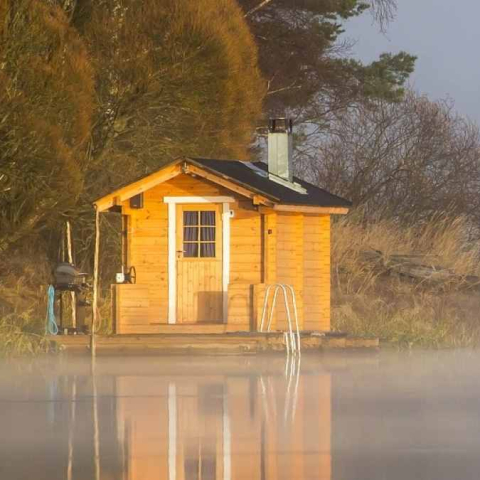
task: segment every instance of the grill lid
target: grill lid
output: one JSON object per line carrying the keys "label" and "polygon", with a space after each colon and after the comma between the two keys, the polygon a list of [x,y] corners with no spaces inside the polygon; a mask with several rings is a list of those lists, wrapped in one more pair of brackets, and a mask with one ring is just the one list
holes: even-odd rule
{"label": "grill lid", "polygon": [[82,273],[75,265],[68,263],[64,262],[57,265],[54,271],[55,282],[57,286],[68,285],[76,285],[84,283],[87,275],[86,273]]}

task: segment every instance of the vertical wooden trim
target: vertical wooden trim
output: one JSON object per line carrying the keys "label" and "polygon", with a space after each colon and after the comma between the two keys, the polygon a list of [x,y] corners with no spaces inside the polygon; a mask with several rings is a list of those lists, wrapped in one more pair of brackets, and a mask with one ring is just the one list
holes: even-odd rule
{"label": "vertical wooden trim", "polygon": [[324,260],[323,275],[325,279],[323,309],[322,321],[324,330],[330,331],[331,327],[331,216],[326,215],[321,217],[324,230],[323,240],[324,256]]}
{"label": "vertical wooden trim", "polygon": [[297,267],[295,287],[296,299],[297,299],[298,319],[300,330],[305,330],[304,301],[304,215],[300,213],[297,217],[297,226],[295,243]]}
{"label": "vertical wooden trim", "polygon": [[131,223],[130,216],[122,213],[122,237],[121,235],[122,243],[122,267],[128,268],[130,265],[130,261],[129,257],[130,255],[130,248],[129,244],[131,237],[130,231],[130,227]]}
{"label": "vertical wooden trim", "polygon": [[267,271],[267,242],[266,219],[266,214],[260,214],[260,219],[261,241],[261,261],[260,265],[261,271],[260,283],[266,283]]}
{"label": "vertical wooden trim", "polygon": [[277,250],[277,214],[273,213],[266,216],[266,273],[265,283],[271,284],[276,282],[276,272]]}
{"label": "vertical wooden trim", "polygon": [[230,273],[230,210],[228,201],[223,203],[222,218],[222,244],[223,252],[222,259],[223,265],[222,280],[223,302],[223,321],[226,325],[228,321],[228,289]]}
{"label": "vertical wooden trim", "polygon": [[[262,251],[263,263],[263,273],[262,284],[254,287],[253,300],[254,304],[253,311],[252,325],[254,329],[258,329],[261,318],[261,314],[263,307],[265,293],[267,285],[276,283],[277,271],[276,267],[277,263],[277,213],[274,212],[264,213],[263,230],[263,247]],[[272,318],[272,330],[275,330],[277,316],[275,312]]]}
{"label": "vertical wooden trim", "polygon": [[176,203],[169,203],[168,206],[168,289],[169,297],[168,312],[168,324],[176,324],[176,248]]}
{"label": "vertical wooden trim", "polygon": [[118,328],[118,317],[119,319],[118,310],[118,300],[116,284],[112,284],[110,288],[111,298],[111,304],[112,326],[112,332],[113,334],[117,334],[119,329]]}
{"label": "vertical wooden trim", "polygon": [[231,472],[231,433],[229,413],[228,402],[228,392],[224,392],[223,399],[223,480],[231,480],[232,477]]}
{"label": "vertical wooden trim", "polygon": [[177,446],[176,442],[177,432],[177,424],[176,385],[173,383],[169,383],[168,386],[168,460],[169,480],[176,480],[176,468]]}

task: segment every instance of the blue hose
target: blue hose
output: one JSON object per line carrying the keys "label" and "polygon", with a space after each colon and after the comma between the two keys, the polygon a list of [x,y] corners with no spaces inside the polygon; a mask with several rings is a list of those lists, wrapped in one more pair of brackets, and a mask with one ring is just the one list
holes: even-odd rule
{"label": "blue hose", "polygon": [[47,296],[48,300],[47,305],[47,316],[46,329],[46,333],[52,335],[57,335],[59,330],[56,321],[54,309],[55,295],[55,291],[54,286],[50,285],[47,292]]}

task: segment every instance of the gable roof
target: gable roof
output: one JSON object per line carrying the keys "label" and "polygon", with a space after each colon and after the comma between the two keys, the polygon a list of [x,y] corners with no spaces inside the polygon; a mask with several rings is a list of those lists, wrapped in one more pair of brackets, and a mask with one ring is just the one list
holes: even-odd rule
{"label": "gable roof", "polygon": [[252,199],[255,204],[264,205],[276,210],[313,212],[322,213],[334,213],[345,214],[351,206],[351,202],[295,177],[294,182],[298,184],[299,189],[293,189],[269,178],[267,165],[261,162],[250,163],[234,160],[220,160],[201,158],[183,158],[171,162],[163,166],[159,170],[121,187],[94,202],[99,211],[104,211],[130,198],[172,178],[182,173],[193,173],[226,187]]}
{"label": "gable roof", "polygon": [[[251,187],[269,197],[278,200],[281,204],[311,206],[334,207],[343,207],[348,208],[352,206],[351,202],[295,177],[293,180],[306,190],[305,194],[299,192],[269,179],[268,174],[268,168],[266,164],[262,162],[257,162],[250,164],[246,162],[236,161],[231,161],[197,158],[193,158],[191,161],[210,170],[224,175],[241,183],[242,185]],[[255,171],[258,169],[266,173],[262,175]],[[252,164],[255,168],[251,168]]]}

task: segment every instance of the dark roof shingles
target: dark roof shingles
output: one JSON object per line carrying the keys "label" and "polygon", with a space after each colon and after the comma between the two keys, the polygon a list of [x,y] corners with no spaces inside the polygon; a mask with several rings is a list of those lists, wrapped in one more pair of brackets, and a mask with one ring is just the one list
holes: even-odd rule
{"label": "dark roof shingles", "polygon": [[[228,160],[219,160],[199,158],[190,158],[191,161],[210,170],[221,174],[245,186],[249,186],[258,192],[270,197],[277,199],[283,204],[310,206],[335,207],[349,207],[353,204],[347,200],[295,177],[294,181],[306,189],[307,193],[303,194],[271,180],[266,176],[260,175],[251,168],[245,162]],[[266,164],[259,162],[254,162],[254,166],[266,171],[267,169]]]}

